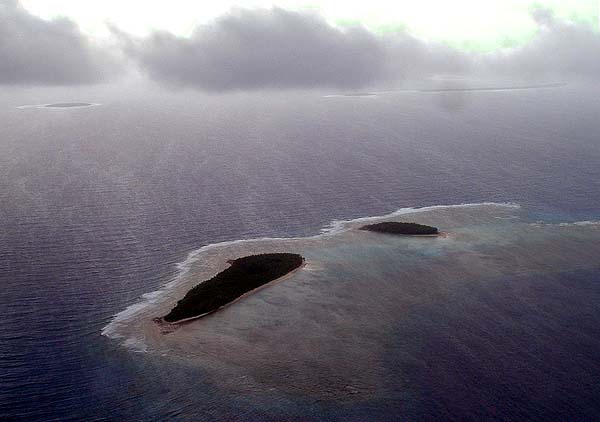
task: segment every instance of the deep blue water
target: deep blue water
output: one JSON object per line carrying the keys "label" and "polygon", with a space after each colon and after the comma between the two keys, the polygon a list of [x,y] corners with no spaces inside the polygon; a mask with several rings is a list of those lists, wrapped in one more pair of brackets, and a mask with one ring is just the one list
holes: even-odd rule
{"label": "deep blue water", "polygon": [[[548,419],[591,419],[600,413],[598,380],[600,272],[597,268],[511,277],[509,285],[527,289],[528,302],[514,301],[515,292],[487,288],[485,283],[459,287],[447,309],[421,307],[389,333],[387,347],[422,355],[424,361],[410,364],[393,354],[385,357],[386,386],[380,397],[352,395],[345,398],[262,391],[251,394],[224,389],[204,370],[184,360],[134,352],[100,333],[116,314],[172,279],[189,252],[210,243],[256,237],[313,235],[333,220],[385,214],[402,207],[494,201],[520,203],[525,221],[566,222],[600,219],[600,89],[571,86],[564,88],[526,91],[459,94],[450,110],[440,94],[393,94],[372,98],[324,98],[319,94],[235,94],[216,98],[193,93],[159,94],[84,92],[14,92],[0,100],[0,307],[4,318],[0,328],[0,418],[10,420],[318,419],[347,420],[459,418]],[[67,101],[91,101],[101,106],[77,109],[18,109],[20,105]],[[489,332],[503,334],[491,344],[477,341]],[[479,323],[462,332],[468,315],[477,315]],[[442,335],[441,326],[459,333],[451,342]],[[535,290],[545,279],[551,288]],[[421,339],[405,345],[406,336]]]}

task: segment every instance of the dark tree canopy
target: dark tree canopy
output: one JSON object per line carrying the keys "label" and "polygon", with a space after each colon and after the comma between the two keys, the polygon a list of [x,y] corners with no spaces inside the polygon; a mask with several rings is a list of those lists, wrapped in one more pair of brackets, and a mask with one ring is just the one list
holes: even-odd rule
{"label": "dark tree canopy", "polygon": [[439,234],[439,230],[435,227],[414,223],[400,222],[382,222],[361,227],[361,230],[392,234],[407,235],[435,235]]}
{"label": "dark tree canopy", "polygon": [[290,253],[272,253],[247,256],[232,261],[231,266],[210,279],[199,284],[190,290],[163,319],[168,322],[175,322],[185,319],[200,316],[214,311],[238,298],[248,292],[285,275],[301,266],[304,260],[301,255]]}

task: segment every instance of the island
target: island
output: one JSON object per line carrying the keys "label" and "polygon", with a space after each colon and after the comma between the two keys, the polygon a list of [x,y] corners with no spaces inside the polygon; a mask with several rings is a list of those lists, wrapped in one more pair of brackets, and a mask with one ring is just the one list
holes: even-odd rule
{"label": "island", "polygon": [[418,92],[427,93],[436,93],[459,92],[467,92],[490,91],[510,91],[527,90],[538,89],[559,88],[567,86],[567,83],[549,83],[547,84],[513,86],[481,87],[458,87],[436,88],[429,88],[419,89]]}
{"label": "island", "polygon": [[70,102],[72,103],[57,103],[45,105],[44,107],[51,108],[65,108],[84,107],[88,107],[93,105],[94,104],[88,103]]}
{"label": "island", "polygon": [[230,267],[219,273],[215,276],[193,287],[177,304],[168,314],[157,321],[164,321],[168,323],[175,323],[200,317],[213,312],[232,302],[246,294],[284,276],[301,267],[305,261],[301,255],[292,253],[269,253],[265,254],[252,255],[229,261]]}
{"label": "island", "polygon": [[372,97],[377,96],[377,93],[367,92],[357,92],[355,93],[348,93],[342,94],[342,96],[347,97]]}
{"label": "island", "polygon": [[375,232],[399,235],[404,235],[421,236],[425,235],[430,236],[439,234],[439,230],[435,227],[415,223],[399,222],[382,222],[363,226],[359,229],[363,230]]}

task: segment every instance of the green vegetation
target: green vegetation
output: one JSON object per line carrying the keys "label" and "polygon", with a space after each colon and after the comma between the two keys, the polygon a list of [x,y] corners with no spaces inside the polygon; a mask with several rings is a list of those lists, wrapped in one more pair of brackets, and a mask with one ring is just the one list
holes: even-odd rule
{"label": "green vegetation", "polygon": [[439,234],[438,228],[415,223],[397,222],[382,222],[361,227],[361,230],[392,234],[405,235],[436,235]]}
{"label": "green vegetation", "polygon": [[199,284],[190,290],[163,319],[168,322],[175,322],[185,319],[200,316],[214,311],[238,298],[244,294],[285,275],[301,266],[304,260],[301,255],[290,253],[273,253],[267,254],[251,255],[231,261],[231,266],[210,279]]}

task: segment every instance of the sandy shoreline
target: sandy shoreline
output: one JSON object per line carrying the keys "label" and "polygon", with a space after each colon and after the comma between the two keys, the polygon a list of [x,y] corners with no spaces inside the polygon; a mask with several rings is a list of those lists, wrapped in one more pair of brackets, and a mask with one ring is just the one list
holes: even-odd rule
{"label": "sandy shoreline", "polygon": [[[301,265],[283,276],[273,280],[245,293],[234,300],[212,311],[203,314],[173,322],[166,322],[163,317],[157,317],[152,320],[160,327],[161,334],[168,334],[173,332],[183,325],[213,314],[223,310],[247,297],[260,291],[268,287],[290,278],[307,265],[306,259],[304,257]],[[226,261],[230,264],[234,261],[233,260]]]}
{"label": "sandy shoreline", "polygon": [[[452,247],[446,241],[458,238],[477,240],[457,232],[456,228],[472,222],[475,213],[493,211],[493,222],[497,221],[498,216],[513,215],[521,208],[515,203],[497,203],[486,202],[475,204],[441,205],[419,208],[403,208],[382,216],[362,217],[350,220],[334,220],[318,234],[306,237],[246,239],[207,245],[189,253],[186,259],[178,264],[179,271],[172,280],[155,290],[145,294],[140,299],[112,317],[110,321],[102,330],[102,335],[117,341],[130,350],[138,352],[160,351],[180,347],[182,337],[192,336],[196,326],[181,324],[170,327],[171,331],[177,330],[174,336],[161,336],[161,326],[152,319],[166,315],[185,294],[199,282],[208,279],[229,266],[226,261],[232,257],[261,253],[275,253],[284,248],[292,248],[305,257],[307,261],[303,272],[296,275],[300,279],[312,279],[315,273],[320,273],[327,267],[322,264],[322,257],[313,255],[315,248],[319,250],[347,242],[355,242],[358,237],[363,242],[377,242],[378,237],[357,229],[364,224],[405,219],[410,215],[418,215],[422,223],[437,226],[444,226],[447,230],[438,235],[441,239],[433,243],[423,240],[419,242],[409,237],[403,238],[411,243],[426,245],[438,244],[439,248]],[[254,298],[239,304],[228,313],[216,314],[214,324],[219,325],[222,319],[228,319],[229,314],[245,313],[246,303],[254,304]],[[276,286],[276,290],[288,291],[295,283]],[[213,319],[205,320],[208,331],[213,329]],[[266,285],[277,283],[281,280],[274,280]],[[291,277],[295,271],[285,275]],[[404,236],[397,236],[399,242]],[[164,330],[168,330],[165,323]]]}
{"label": "sandy shoreline", "polygon": [[394,233],[380,232],[368,230],[365,230],[361,228],[359,228],[355,230],[370,232],[370,233],[381,234],[396,236],[400,237],[431,238],[446,238],[450,237],[451,233],[447,232],[441,232],[441,231],[436,234],[406,234]]}
{"label": "sandy shoreline", "polygon": [[[280,277],[245,293],[234,300],[233,301],[214,310],[203,314],[173,322],[168,322],[163,319],[163,317],[156,317],[151,320],[155,323],[153,325],[158,326],[161,334],[168,334],[173,332],[185,325],[194,321],[216,313],[223,310],[236,303],[268,287],[272,286],[292,277],[299,271],[307,266],[306,258],[303,258],[303,263],[299,267]],[[439,232],[438,234],[424,235],[395,235],[400,237],[423,238],[448,238],[451,234],[448,232]],[[225,262],[229,264],[233,263],[236,260],[230,259]],[[356,231],[365,231],[360,228],[355,228]],[[388,234],[386,233],[381,233],[371,232],[378,234]]]}

